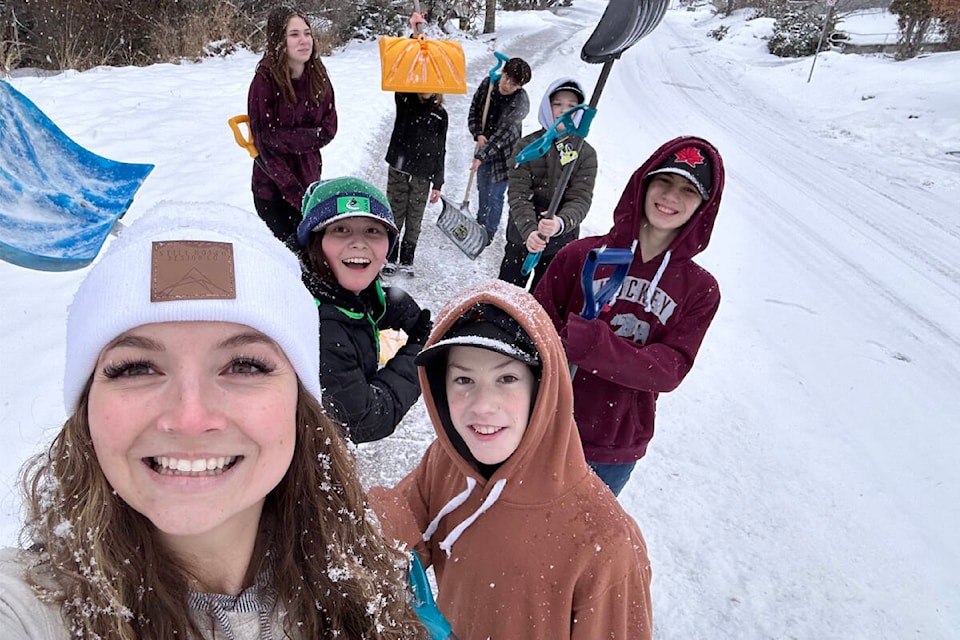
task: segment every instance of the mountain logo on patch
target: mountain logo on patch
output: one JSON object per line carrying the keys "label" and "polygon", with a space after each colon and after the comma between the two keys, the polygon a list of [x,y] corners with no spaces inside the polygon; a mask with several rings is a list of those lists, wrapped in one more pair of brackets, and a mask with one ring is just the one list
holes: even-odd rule
{"label": "mountain logo on patch", "polygon": [[153,243],[151,271],[151,302],[159,302],[181,300],[236,299],[233,244],[224,242],[186,241],[160,241]]}

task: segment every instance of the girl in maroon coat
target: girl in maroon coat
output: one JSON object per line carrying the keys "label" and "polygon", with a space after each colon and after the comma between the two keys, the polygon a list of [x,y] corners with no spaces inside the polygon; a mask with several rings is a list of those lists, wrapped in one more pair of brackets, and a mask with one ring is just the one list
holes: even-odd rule
{"label": "girl in maroon coat", "polygon": [[[656,403],[659,393],[675,390],[690,370],[706,332],[721,302],[718,284],[712,275],[692,260],[708,245],[717,214],[724,185],[724,165],[718,152],[708,141],[694,137],[680,137],[663,144],[631,177],[615,209],[613,228],[604,236],[582,238],[561,249],[533,293],[547,311],[560,334],[570,364],[578,366],[573,381],[575,416],[588,463],[617,496],[653,437]],[[636,241],[639,246],[622,286],[596,319],[586,320],[580,315],[585,300],[579,279],[588,251],[602,247],[628,248]],[[600,266],[593,277],[595,290],[611,275],[612,266]]]}
{"label": "girl in maroon coat", "polygon": [[322,163],[320,150],[334,138],[337,130],[337,116],[332,85],[320,57],[306,15],[290,8],[277,8],[270,13],[267,23],[267,42],[263,58],[258,65],[248,93],[248,109],[250,131],[259,155],[253,166],[252,187],[256,210],[277,238],[285,241],[295,234],[301,218],[300,209],[306,187],[320,178]]}

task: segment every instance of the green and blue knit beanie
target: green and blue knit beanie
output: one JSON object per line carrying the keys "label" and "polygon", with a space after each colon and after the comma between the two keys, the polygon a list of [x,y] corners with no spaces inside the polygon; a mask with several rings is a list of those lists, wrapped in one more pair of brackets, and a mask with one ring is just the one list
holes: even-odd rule
{"label": "green and blue knit beanie", "polygon": [[311,233],[321,231],[332,222],[353,217],[370,217],[386,225],[390,242],[389,248],[391,252],[397,240],[398,232],[388,200],[382,192],[369,183],[354,177],[347,176],[315,182],[309,186],[303,197],[301,210],[303,218],[297,229],[297,239],[300,246],[306,248],[309,243]]}

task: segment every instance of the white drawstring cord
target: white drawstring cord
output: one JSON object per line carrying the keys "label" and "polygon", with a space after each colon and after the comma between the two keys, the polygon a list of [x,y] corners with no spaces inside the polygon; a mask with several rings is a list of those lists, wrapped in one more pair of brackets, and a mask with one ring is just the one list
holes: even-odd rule
{"label": "white drawstring cord", "polygon": [[466,477],[467,487],[464,491],[454,497],[445,505],[431,522],[422,537],[424,542],[429,541],[432,536],[436,531],[440,520],[446,515],[454,510],[466,501],[476,485],[476,480],[471,477]]}
{"label": "white drawstring cord", "polygon": [[448,558],[451,554],[451,549],[453,545],[461,535],[474,521],[494,504],[501,494],[506,484],[506,479],[500,479],[494,485],[490,493],[479,508],[469,517],[452,530],[444,540],[439,545],[440,549],[445,551]]}
{"label": "white drawstring cord", "polygon": [[672,253],[668,250],[648,288],[645,297],[644,310],[648,313],[652,311],[652,298],[662,276],[669,263]]}

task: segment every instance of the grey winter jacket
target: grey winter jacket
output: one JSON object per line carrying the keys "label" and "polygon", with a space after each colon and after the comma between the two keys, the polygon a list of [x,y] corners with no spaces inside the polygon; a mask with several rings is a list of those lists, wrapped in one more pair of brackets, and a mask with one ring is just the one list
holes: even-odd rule
{"label": "grey winter jacket", "polygon": [[[574,145],[577,137],[570,136],[556,142],[544,156],[519,165],[509,171],[508,201],[509,205],[509,223],[507,227],[507,241],[514,244],[524,244],[528,236],[537,230],[540,214],[548,209],[554,190],[557,186],[563,169],[558,144],[565,149]],[[557,214],[563,224],[563,232],[551,238],[544,251],[545,255],[553,255],[564,246],[579,237],[580,224],[586,216],[591,205],[598,164],[596,150],[584,140],[573,173],[564,193]],[[546,131],[542,129],[521,139],[516,148],[518,152],[542,135]]]}

